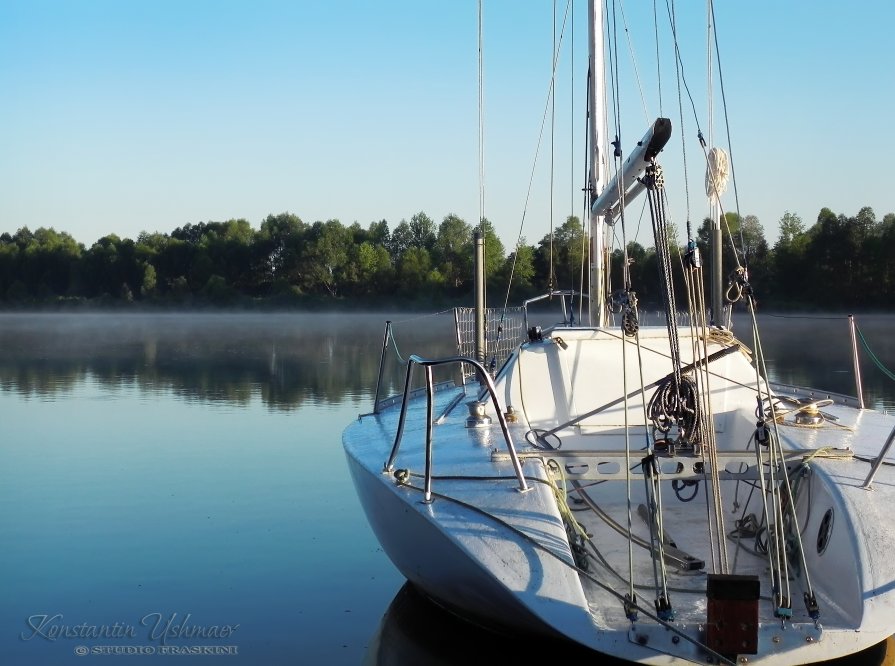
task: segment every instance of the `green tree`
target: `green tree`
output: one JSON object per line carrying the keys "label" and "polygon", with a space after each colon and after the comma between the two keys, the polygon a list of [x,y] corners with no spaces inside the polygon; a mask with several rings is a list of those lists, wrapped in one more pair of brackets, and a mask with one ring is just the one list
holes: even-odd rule
{"label": "green tree", "polygon": [[[810,282],[814,290],[822,290],[828,301],[845,304],[854,303],[861,298],[854,292],[857,276],[861,269],[856,263],[860,261],[859,252],[861,243],[860,230],[854,218],[850,219],[843,215],[837,215],[828,208],[823,208],[820,212],[816,223],[808,232],[809,238],[805,253],[807,270]],[[810,299],[814,299],[813,295],[805,294]]]}
{"label": "green tree", "polygon": [[411,231],[410,226],[405,220],[402,220],[391,234],[388,243],[388,249],[394,264],[398,265],[400,261],[407,249],[413,246],[413,235]]}
{"label": "green tree", "polygon": [[485,248],[485,260],[486,276],[497,276],[505,261],[506,256],[503,244],[500,240],[495,231],[493,224],[486,218],[480,221],[478,229],[483,233]]}
{"label": "green tree", "polygon": [[[9,298],[8,291],[14,282],[19,281],[19,248],[8,233],[4,233],[0,238],[0,298]],[[23,288],[25,283],[21,283]]]}
{"label": "green tree", "polygon": [[439,270],[449,284],[455,288],[463,287],[471,279],[472,241],[472,233],[470,225],[454,214],[448,214],[443,220],[439,226],[434,246],[433,256]]}
{"label": "green tree", "polygon": [[506,259],[501,272],[504,281],[510,285],[510,300],[516,303],[535,295],[534,282],[536,273],[534,261],[536,249],[532,246],[527,244],[524,239],[520,239],[514,252],[510,253]]}
{"label": "green tree", "polygon": [[217,223],[215,228],[206,232],[200,240],[200,244],[211,260],[213,274],[223,278],[228,287],[244,292],[253,292],[257,283],[255,275],[255,252],[253,246],[255,239],[255,233],[246,219],[232,219],[222,223]]}
{"label": "green tree", "polygon": [[388,248],[391,236],[388,223],[385,219],[376,222],[372,222],[368,229],[368,240],[375,245],[381,245],[384,247]]}
{"label": "green tree", "polygon": [[99,239],[87,252],[85,257],[87,290],[89,296],[101,296],[114,297],[124,293],[123,285],[131,292],[138,291],[143,279],[143,270],[136,257],[136,245],[131,239],[122,239],[113,233]]}
{"label": "green tree", "polygon": [[349,253],[349,264],[352,268],[352,281],[351,292],[356,295],[386,294],[391,271],[391,261],[388,252],[382,245],[374,244],[368,240],[358,245],[351,246]]}
{"label": "green tree", "polygon": [[155,295],[156,291],[157,277],[155,267],[151,264],[145,264],[144,269],[144,275],[140,291],[142,298],[150,298]]}
{"label": "green tree", "polygon": [[779,222],[780,235],[778,240],[775,245],[775,249],[781,246],[789,245],[793,242],[805,232],[805,227],[801,218],[796,214],[786,211]]}
{"label": "green tree", "polygon": [[890,213],[885,216],[879,225],[878,234],[878,241],[875,247],[872,272],[879,280],[879,290],[878,305],[891,308],[895,305],[895,263],[893,259],[895,255],[895,214]]}
{"label": "green tree", "polygon": [[333,219],[326,222],[315,222],[309,233],[302,259],[303,282],[312,293],[325,293],[331,296],[338,296],[342,285],[348,282],[346,272],[352,240],[351,231],[343,226],[338,220]]}
{"label": "green tree", "polygon": [[430,256],[428,250],[414,246],[409,248],[403,253],[398,270],[398,280],[405,294],[417,296],[428,287],[430,273],[432,269]]}
{"label": "green tree", "polygon": [[167,237],[157,247],[157,252],[154,261],[157,274],[157,286],[165,293],[177,293],[177,298],[181,299],[183,291],[188,291],[187,279],[196,249],[191,243],[171,237]]}
{"label": "green tree", "polygon": [[[551,287],[555,289],[579,289],[581,282],[581,278],[583,262],[583,253],[586,249],[583,243],[584,231],[577,216],[570,215],[562,225],[551,234],[547,234],[540,242],[537,252],[536,263],[539,275],[544,279],[545,287]],[[553,274],[549,274],[552,268]]]}
{"label": "green tree", "polygon": [[13,274],[6,277],[5,282],[9,284],[18,277],[22,279],[28,291],[39,298],[44,299],[65,295],[72,295],[80,289],[80,264],[83,248],[69,234],[42,227],[33,232],[24,227],[3,243],[7,248],[6,258],[9,263],[6,269]]}
{"label": "green tree", "polygon": [[436,239],[436,229],[434,221],[429,218],[424,212],[420,212],[412,216],[408,226],[410,234],[410,246],[425,249],[431,253],[434,247]]}
{"label": "green tree", "polygon": [[271,289],[274,284],[286,285],[300,281],[300,258],[305,237],[310,227],[296,215],[289,213],[281,213],[277,215],[269,215],[261,224],[259,231],[255,236],[252,265],[255,272],[259,292],[263,293]]}
{"label": "green tree", "polygon": [[770,294],[772,301],[777,304],[785,304],[804,298],[808,284],[808,273],[806,263],[806,254],[809,238],[802,220],[797,214],[786,211],[779,222],[780,236],[773,249],[772,260],[772,269],[774,289]]}

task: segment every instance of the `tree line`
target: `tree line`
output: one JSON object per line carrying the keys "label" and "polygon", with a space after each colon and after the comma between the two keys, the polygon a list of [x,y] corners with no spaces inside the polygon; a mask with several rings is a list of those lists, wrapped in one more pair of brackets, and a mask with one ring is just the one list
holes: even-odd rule
{"label": "tree line", "polygon": [[[0,304],[6,308],[58,304],[116,305],[121,304],[242,306],[260,303],[278,306],[348,304],[392,306],[467,303],[471,295],[473,226],[454,214],[448,215],[438,224],[421,211],[391,228],[386,220],[347,226],[335,219],[307,224],[291,212],[268,216],[257,230],[245,219],[187,224],[169,233],[142,233],[134,240],[107,234],[88,248],[66,232],[44,227],[0,234]],[[787,212],[780,221],[780,239],[771,247],[757,218],[727,213],[725,217],[740,263],[746,266],[758,302],[770,307],[877,308],[895,306],[895,213],[877,220],[872,209],[864,207],[852,218],[823,208],[809,229],[797,215]],[[509,288],[510,305],[549,289],[580,289],[585,238],[579,218],[572,216],[533,246],[523,240],[508,254],[488,220],[482,220],[490,298],[503,302]],[[659,297],[655,248],[631,242],[627,254],[631,287],[642,303],[657,304]],[[693,236],[710,271],[709,223],[706,219]],[[612,256],[612,282],[619,289],[624,254],[617,249]],[[737,261],[726,242],[724,274],[730,273]]]}

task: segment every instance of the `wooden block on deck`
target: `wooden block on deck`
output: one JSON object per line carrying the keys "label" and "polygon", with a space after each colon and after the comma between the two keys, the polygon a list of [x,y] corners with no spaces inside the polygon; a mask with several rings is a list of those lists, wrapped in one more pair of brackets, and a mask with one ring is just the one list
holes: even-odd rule
{"label": "wooden block on deck", "polygon": [[707,589],[707,608],[706,641],[708,647],[723,655],[756,654],[758,650],[758,604],[760,593],[760,584],[757,576],[741,575],[708,574]]}

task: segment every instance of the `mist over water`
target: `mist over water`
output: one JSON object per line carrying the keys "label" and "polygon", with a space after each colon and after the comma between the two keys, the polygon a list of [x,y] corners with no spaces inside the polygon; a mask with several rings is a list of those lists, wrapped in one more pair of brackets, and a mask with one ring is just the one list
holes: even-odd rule
{"label": "mist over water", "polygon": [[[373,398],[386,316],[379,314],[78,314],[0,315],[0,389],[49,400],[89,379],[109,388],[131,386],[148,393],[170,392],[182,399],[244,406],[256,398],[269,408],[287,410],[301,407],[305,402],[339,404],[346,400]],[[404,344],[427,353],[451,353],[453,341],[450,335],[437,335],[443,324],[453,325],[449,315],[416,319],[412,325],[394,324]],[[395,392],[404,377],[391,362],[386,368],[384,391]]]}
{"label": "mist over water", "polygon": [[[347,474],[340,432],[358,413],[372,410],[386,318],[393,322],[394,340],[389,342],[381,395],[396,394],[405,376],[398,357],[454,354],[453,315],[377,314],[114,314],[0,314],[0,413],[4,418],[0,455],[0,664],[98,664],[100,657],[83,659],[74,649],[85,646],[160,646],[140,620],[152,614],[200,628],[240,625],[228,638],[187,639],[182,631],[168,641],[174,645],[238,646],[238,655],[200,658],[243,664],[307,664],[410,663],[427,654],[428,663],[463,663],[463,650],[445,650],[439,627],[450,626],[459,643],[484,639],[465,625],[451,623],[406,593],[396,596],[404,581],[387,559],[370,531]],[[763,345],[772,379],[849,394],[855,394],[848,319],[787,319],[762,315]],[[135,635],[127,638],[29,638],[31,617],[60,614],[57,624],[133,626]],[[895,316],[862,314],[856,319],[879,360],[895,369]],[[895,385],[861,353],[867,403],[895,409]],[[736,317],[733,330],[746,345],[753,346],[747,319]],[[195,657],[155,654],[152,662],[182,663]],[[102,655],[102,664],[132,663],[138,657]],[[393,612],[381,621],[394,598]]]}
{"label": "mist over water", "polygon": [[[806,386],[850,396],[857,395],[852,346],[847,314],[815,315],[789,315],[761,314],[758,319],[761,341],[765,354],[769,376],[772,380],[797,386]],[[895,315],[881,314],[855,315],[856,325],[863,333],[872,351],[888,370],[895,372]],[[876,366],[858,339],[858,353],[866,406],[880,409],[895,410],[895,382]],[[733,330],[747,345],[754,346],[751,336],[751,323],[745,315],[734,318]]]}
{"label": "mist over water", "polygon": [[[109,388],[130,386],[147,393],[169,392],[181,399],[245,406],[256,398],[270,409],[292,410],[307,402],[340,404],[346,400],[373,400],[386,320],[392,321],[393,340],[388,345],[381,394],[386,395],[399,392],[405,377],[400,361],[412,352],[431,357],[455,353],[456,334],[451,312],[436,315],[331,313],[313,314],[0,314],[0,389],[26,397],[52,399],[71,391],[87,378]],[[759,315],[761,339],[771,380],[851,395],[856,393],[847,315],[782,316]],[[856,320],[877,358],[890,369],[895,368],[895,315],[859,315]],[[859,348],[865,396],[868,406],[895,408],[892,381],[876,367],[863,348]],[[750,347],[754,347],[749,317],[739,314],[734,319],[733,332]],[[662,324],[659,316],[643,315],[645,324]]]}

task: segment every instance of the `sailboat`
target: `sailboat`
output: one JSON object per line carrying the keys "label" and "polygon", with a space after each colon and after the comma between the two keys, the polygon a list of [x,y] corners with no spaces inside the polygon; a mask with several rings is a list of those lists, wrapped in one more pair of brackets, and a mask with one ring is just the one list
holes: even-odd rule
{"label": "sailboat", "polygon": [[[373,531],[393,563],[418,590],[461,617],[534,641],[537,636],[561,637],[597,652],[637,663],[807,664],[851,655],[884,643],[895,633],[895,537],[888,508],[895,506],[895,416],[864,408],[853,398],[768,382],[747,271],[735,271],[729,289],[743,301],[751,336],[747,345],[722,320],[720,309],[702,297],[701,262],[692,243],[676,266],[663,248],[665,196],[659,158],[673,130],[670,119],[657,118],[627,156],[615,145],[616,173],[609,179],[603,77],[594,74],[590,88],[591,169],[587,188],[591,238],[590,325],[530,326],[498,370],[485,365],[483,352],[437,358],[409,357],[403,393],[381,400],[344,430],[343,443],[355,488]],[[607,230],[636,196],[648,197],[657,243],[666,317],[664,326],[641,326],[635,294],[625,282],[615,293],[608,290]],[[590,72],[601,72],[604,12],[590,1]],[[684,272],[692,312],[688,325],[678,325],[672,273]],[[448,366],[472,369],[471,382],[435,383],[434,372]],[[483,314],[478,315],[476,339],[484,339]],[[718,197],[714,174],[708,192]]]}

